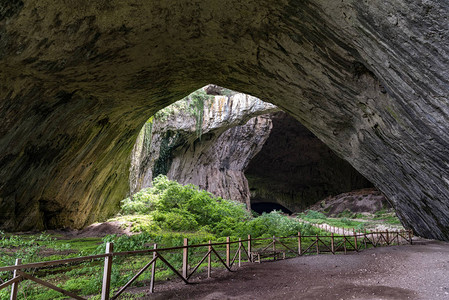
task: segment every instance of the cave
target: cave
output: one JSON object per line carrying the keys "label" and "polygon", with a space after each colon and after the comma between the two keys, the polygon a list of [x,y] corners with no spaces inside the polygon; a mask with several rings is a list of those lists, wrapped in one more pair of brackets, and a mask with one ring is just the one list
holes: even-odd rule
{"label": "cave", "polygon": [[359,174],[351,165],[339,157],[313,134],[298,121],[283,111],[271,114],[272,128],[266,141],[256,155],[252,158],[244,172],[250,191],[251,208],[255,211],[259,203],[271,203],[279,205],[291,212],[299,212],[327,197],[355,190],[372,187],[372,183]]}
{"label": "cave", "polygon": [[28,1],[2,1],[0,9],[0,229],[21,230],[68,227],[79,228],[106,218],[118,210],[118,202],[128,194],[129,156],[139,131],[149,115],[210,82],[271,101],[294,117],[384,193],[395,209],[403,225],[422,237],[449,240],[449,155],[448,66],[449,48],[448,35],[449,4],[443,1],[410,1],[370,2],[345,0],[337,2],[316,0],[296,1],[202,1],[136,2],[128,3],[99,1],[54,3],[32,0]]}
{"label": "cave", "polygon": [[[273,105],[255,97],[213,85],[208,85],[158,112],[142,128],[131,155],[130,186],[131,193],[135,193],[143,188],[150,187],[154,178],[161,174],[184,185],[192,184],[219,197],[245,203],[247,208],[259,211],[259,203],[271,204],[289,213],[302,211],[324,198],[360,189],[373,187],[373,185],[345,161],[338,156],[297,120]],[[201,93],[203,101],[200,109],[194,101]],[[185,109],[194,105],[199,110]],[[212,89],[213,95],[205,93]],[[202,118],[198,119],[200,110]]]}
{"label": "cave", "polygon": [[287,208],[277,203],[271,202],[258,202],[252,204],[251,207],[253,211],[259,214],[265,213],[269,213],[273,211],[280,211],[285,214],[292,214],[292,211],[291,211]]}

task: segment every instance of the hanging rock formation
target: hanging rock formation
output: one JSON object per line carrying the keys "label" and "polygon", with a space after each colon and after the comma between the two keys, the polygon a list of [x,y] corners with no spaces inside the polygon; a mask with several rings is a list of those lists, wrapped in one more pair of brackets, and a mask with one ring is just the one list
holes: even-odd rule
{"label": "hanging rock formation", "polygon": [[[205,104],[205,118],[202,124],[202,137],[198,137],[195,116],[193,111],[179,109],[179,107],[187,107],[189,100],[183,100],[159,113],[143,127],[133,152],[130,179],[131,192],[136,192],[142,188],[150,186],[153,178],[159,174],[163,174],[183,184],[193,184],[223,198],[244,202],[249,208],[254,203],[267,202],[280,204],[291,212],[298,212],[328,196],[372,186],[373,185],[351,167],[348,163],[338,157],[324,144],[294,118],[276,108],[256,98],[242,94],[237,94],[229,97],[217,96]],[[263,113],[268,113],[255,117],[250,117]]]}
{"label": "hanging rock formation", "polygon": [[374,184],[389,198],[403,223],[422,236],[449,241],[449,111],[448,107],[449,65],[449,2],[436,0],[344,1],[311,0],[273,1],[139,1],[121,2],[89,1],[0,1],[0,227],[10,229],[46,228],[63,226],[80,227],[113,213],[128,190],[129,155],[139,131],[149,115],[208,83],[213,83],[269,100],[293,116]]}
{"label": "hanging rock formation", "polygon": [[186,109],[180,111],[179,106],[185,107],[191,104],[191,99],[183,100],[168,108],[167,116],[160,118],[156,115],[152,123],[146,124],[141,133],[133,151],[130,178],[131,191],[135,192],[144,187],[150,186],[152,179],[159,174],[167,175],[169,179],[175,180],[183,184],[194,184],[218,196],[243,202],[250,206],[250,198],[248,184],[243,172],[254,155],[258,153],[268,137],[272,126],[271,119],[266,115],[260,115],[280,110],[275,106],[254,97],[243,94],[235,94],[230,96],[213,96],[204,104],[204,117],[201,123],[201,135],[199,135],[195,113]]}

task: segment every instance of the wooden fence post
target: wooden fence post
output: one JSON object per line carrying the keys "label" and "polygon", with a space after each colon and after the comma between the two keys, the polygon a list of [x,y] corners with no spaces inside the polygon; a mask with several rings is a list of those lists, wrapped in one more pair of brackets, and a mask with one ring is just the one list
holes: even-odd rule
{"label": "wooden fence post", "polygon": [[230,237],[228,237],[230,236],[226,237],[226,264],[229,268],[230,266]]}
{"label": "wooden fence post", "polygon": [[412,231],[413,230],[409,229],[408,232],[410,243],[411,246],[412,244]]}
{"label": "wooden fence post", "polygon": [[300,256],[302,255],[301,251],[302,253],[301,248],[301,232],[298,232],[298,255]]}
{"label": "wooden fence post", "polygon": [[[152,265],[152,268],[150,282],[150,293],[153,293],[154,291],[155,271],[156,273],[156,260],[155,260]],[[153,259],[155,259],[157,254],[155,250],[153,253]],[[154,250],[158,249],[157,248],[157,244],[154,244]]]}
{"label": "wooden fence post", "polygon": [[357,235],[355,231],[353,232],[354,238],[354,243],[355,251],[358,252],[357,237]]}
{"label": "wooden fence post", "polygon": [[274,234],[273,237],[273,260],[276,260],[276,248],[275,244],[276,240]]}
{"label": "wooden fence post", "polygon": [[185,279],[187,279],[188,273],[188,238],[184,238],[183,258],[183,261],[182,274]]}
{"label": "wooden fence post", "polygon": [[366,243],[367,239],[367,231],[365,228],[364,233],[364,244],[365,250],[367,247],[367,241]]}
{"label": "wooden fence post", "polygon": [[239,261],[238,262],[238,266],[241,267],[241,251],[242,245],[241,238],[239,238],[239,242],[238,246],[239,244],[238,253],[238,257]]}
{"label": "wooden fence post", "polygon": [[[211,253],[209,253],[208,258],[208,270],[207,268],[208,278],[212,277],[211,276]],[[212,248],[210,239],[209,242],[208,251],[211,252]]]}
{"label": "wooden fence post", "polygon": [[252,249],[251,248],[251,235],[248,235],[248,250],[247,248],[248,254],[249,262],[252,262],[251,253]]}
{"label": "wooden fence post", "polygon": [[335,254],[334,243],[334,234],[332,231],[331,236],[331,248],[332,254]]}
{"label": "wooden fence post", "polygon": [[387,228],[386,231],[386,242],[388,246],[390,244],[389,237],[389,232]]}
{"label": "wooden fence post", "polygon": [[344,248],[344,253],[347,254],[346,241],[346,237],[344,229],[343,230],[343,236],[344,240],[343,244]]}
{"label": "wooden fence post", "polygon": [[[17,295],[19,282],[16,282],[12,284],[11,291],[10,300],[15,300],[17,299]],[[17,258],[15,262],[15,264],[16,266],[21,264],[22,259],[21,258]],[[17,277],[17,270],[14,270],[13,274],[13,278]]]}
{"label": "wooden fence post", "polygon": [[317,256],[319,254],[319,250],[318,239],[318,234],[316,234],[316,248]]}
{"label": "wooden fence post", "polygon": [[[109,300],[110,289],[111,273],[112,265],[112,261],[113,257],[111,256],[107,256],[105,257],[104,268],[103,278],[102,291],[101,300]],[[106,245],[106,249],[105,253],[110,255],[113,251],[113,243],[109,241]]]}

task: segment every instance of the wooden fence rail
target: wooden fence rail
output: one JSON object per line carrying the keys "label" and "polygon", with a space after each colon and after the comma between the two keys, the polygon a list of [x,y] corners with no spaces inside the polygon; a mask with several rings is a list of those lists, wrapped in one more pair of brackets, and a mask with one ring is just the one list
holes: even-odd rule
{"label": "wooden fence rail", "polygon": [[[156,243],[152,249],[145,249],[133,251],[113,252],[113,243],[107,243],[105,254],[50,261],[22,264],[21,259],[17,259],[14,266],[0,267],[0,272],[13,271],[13,277],[0,285],[0,290],[11,286],[11,293],[10,300],[16,300],[19,283],[24,280],[30,280],[75,299],[86,299],[33,276],[25,272],[26,270],[79,262],[104,259],[103,278],[101,296],[102,300],[116,299],[142,274],[151,267],[150,292],[154,292],[154,284],[156,269],[156,261],[160,261],[168,267],[177,276],[187,284],[192,276],[207,259],[207,275],[211,278],[212,256],[216,256],[217,260],[230,272],[238,258],[238,268],[242,264],[242,251],[248,262],[261,262],[262,258],[284,259],[289,255],[298,256],[331,253],[329,254],[346,253],[350,251],[358,251],[371,247],[407,243],[412,244],[412,238],[413,234],[411,230],[389,232],[388,230],[384,232],[363,232],[359,233],[354,231],[351,235],[338,235],[332,234],[325,236],[303,236],[299,231],[297,236],[264,238],[253,238],[249,235],[246,240],[231,241],[228,236],[225,242],[189,245],[188,239],[184,239],[184,246],[164,248],[158,248]],[[111,272],[113,264],[113,258],[133,255],[137,254],[153,254],[152,259],[142,268],[122,287],[111,297]],[[182,250],[182,269],[178,270],[161,254],[176,250]],[[190,271],[189,267],[189,248],[207,248],[206,252]],[[217,250],[218,246],[226,246],[224,259]],[[232,249],[232,245],[237,245],[234,253]],[[260,245],[264,242],[269,242],[268,245]],[[247,242],[247,249],[243,246]],[[256,249],[256,245],[261,247]]]}

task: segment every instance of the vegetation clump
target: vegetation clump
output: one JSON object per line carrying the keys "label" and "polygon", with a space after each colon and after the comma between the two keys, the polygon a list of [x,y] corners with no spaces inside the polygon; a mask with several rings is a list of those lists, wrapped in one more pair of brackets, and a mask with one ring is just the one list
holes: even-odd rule
{"label": "vegetation clump", "polygon": [[[161,248],[182,246],[184,238],[188,238],[190,244],[224,241],[228,235],[233,240],[240,238],[246,239],[249,233],[252,237],[295,236],[299,230],[305,235],[318,233],[320,230],[283,215],[279,212],[266,213],[255,217],[247,211],[243,204],[217,197],[192,185],[184,185],[168,180],[166,176],[160,175],[154,179],[152,187],[139,192],[121,202],[121,213],[114,219],[129,222],[136,234],[130,236],[124,235],[109,235],[103,238],[66,239],[46,234],[22,236],[1,234],[0,245],[0,266],[13,265],[15,258],[23,258],[23,263],[99,254],[104,253],[106,243],[114,241],[114,252],[139,250],[151,247],[155,243]],[[89,299],[99,299],[101,284],[102,260],[94,260],[61,267],[59,273],[57,269],[38,269],[34,271],[41,279],[82,296],[94,296]],[[134,276],[136,272],[148,263],[148,255],[139,255],[131,257],[115,257],[110,286],[115,290],[123,285]],[[20,282],[19,293],[25,299],[65,299],[62,295],[52,290],[47,290],[31,281]],[[182,251],[174,252],[164,252],[164,258],[178,270],[182,265]],[[168,279],[174,273],[158,260],[156,267],[156,280]],[[204,248],[191,248],[189,254],[193,261],[198,261],[204,254]],[[135,284],[139,286],[147,285],[151,272],[146,272],[139,277]],[[5,281],[11,277],[10,272],[1,272],[0,280]],[[9,297],[9,289],[0,290],[0,299]],[[214,247],[224,257],[225,245]],[[213,268],[220,267],[219,261],[212,261]],[[253,246],[256,247],[264,241],[254,241]],[[128,296],[132,300],[134,296]]]}
{"label": "vegetation clump", "polygon": [[[219,238],[228,236],[245,238],[249,233],[254,237],[282,236],[294,235],[299,231],[311,231],[311,228],[278,212],[265,213],[254,218],[246,209],[243,204],[213,196],[212,194],[193,185],[182,185],[174,181],[168,180],[166,176],[160,175],[153,180],[153,187],[142,190],[131,197],[121,201],[121,216],[116,219],[131,221],[133,230],[138,231],[163,233],[168,232],[200,232]],[[142,222],[147,222],[143,227]]]}

